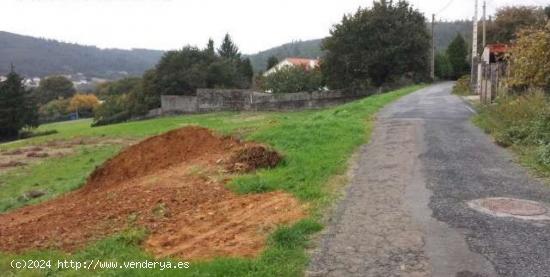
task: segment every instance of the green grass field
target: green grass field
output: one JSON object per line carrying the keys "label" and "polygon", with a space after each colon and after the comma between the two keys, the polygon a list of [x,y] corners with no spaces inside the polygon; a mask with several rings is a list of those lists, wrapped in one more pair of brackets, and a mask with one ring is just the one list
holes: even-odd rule
{"label": "green grass field", "polygon": [[[57,134],[0,145],[0,149],[12,149],[22,146],[37,145],[52,140],[68,139],[84,137],[140,139],[187,125],[198,125],[211,128],[221,133],[269,144],[284,155],[285,161],[275,169],[263,170],[234,179],[229,188],[240,193],[256,193],[277,190],[288,191],[311,207],[311,216],[292,226],[281,227],[270,236],[267,249],[258,257],[253,259],[222,258],[206,262],[192,262],[188,269],[145,270],[141,269],[57,269],[57,260],[88,261],[92,260],[115,261],[121,265],[125,261],[154,261],[153,257],[141,250],[140,243],[146,235],[146,231],[133,229],[93,244],[75,253],[64,253],[56,250],[40,251],[18,254],[0,253],[0,276],[148,276],[301,276],[307,263],[306,249],[310,235],[322,229],[321,220],[324,207],[334,199],[335,178],[345,173],[348,160],[355,149],[368,140],[373,125],[375,113],[384,106],[402,96],[421,88],[421,86],[412,86],[403,89],[367,98],[333,108],[318,111],[253,113],[219,113],[202,115],[167,117],[158,119],[91,128],[89,120],[42,125],[40,131],[55,129]],[[121,147],[111,146],[81,147],[75,154],[61,158],[51,158],[44,162],[27,168],[22,168],[0,175],[0,211],[4,212],[27,204],[45,200],[75,189],[84,184],[86,178],[96,166],[117,153]],[[52,269],[13,270],[10,264],[13,259],[52,260]],[[47,195],[32,202],[21,203],[18,199],[22,192],[37,188],[48,191]]]}

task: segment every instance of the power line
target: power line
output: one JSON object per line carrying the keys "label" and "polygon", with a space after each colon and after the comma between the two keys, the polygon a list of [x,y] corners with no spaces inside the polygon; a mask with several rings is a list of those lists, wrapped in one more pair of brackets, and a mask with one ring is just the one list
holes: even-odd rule
{"label": "power line", "polygon": [[545,6],[545,5],[549,5],[549,3],[543,3],[537,0],[532,0],[530,1],[536,3],[536,5]]}
{"label": "power line", "polygon": [[455,0],[450,0],[445,6],[436,13],[434,14],[439,14],[441,13],[451,6],[451,5],[454,1]]}

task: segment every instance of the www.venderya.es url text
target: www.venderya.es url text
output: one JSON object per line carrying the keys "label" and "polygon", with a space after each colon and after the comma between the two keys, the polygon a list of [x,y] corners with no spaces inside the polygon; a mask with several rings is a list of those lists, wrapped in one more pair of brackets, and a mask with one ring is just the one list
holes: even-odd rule
{"label": "www.venderya.es url text", "polygon": [[190,263],[183,261],[150,261],[146,260],[140,261],[123,261],[121,262],[109,260],[87,260],[83,261],[69,260],[47,260],[15,259],[17,260],[12,260],[10,264],[12,268],[17,269],[62,269],[85,270],[121,269],[156,269],[161,271],[165,270],[184,269],[190,268]]}

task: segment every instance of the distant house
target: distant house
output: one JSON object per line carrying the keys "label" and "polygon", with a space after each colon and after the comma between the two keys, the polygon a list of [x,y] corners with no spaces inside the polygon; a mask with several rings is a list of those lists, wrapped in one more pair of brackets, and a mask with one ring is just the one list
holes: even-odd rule
{"label": "distant house", "polygon": [[510,49],[510,45],[499,43],[491,44],[486,45],[482,54],[480,62],[478,63],[476,92],[480,95],[480,99],[482,103],[491,103],[497,96],[503,85],[503,80],[507,72],[508,63],[507,59]]}
{"label": "distant house", "polygon": [[504,62],[506,58],[506,54],[508,53],[510,48],[509,45],[501,43],[496,43],[498,44],[489,44],[485,46],[482,56],[482,61],[487,64],[492,63]]}
{"label": "distant house", "polygon": [[283,68],[288,67],[302,67],[306,69],[307,70],[311,70],[318,67],[319,65],[319,59],[312,59],[302,58],[290,57],[292,58],[287,58],[280,62],[279,63],[268,70],[262,75],[267,76],[274,73]]}
{"label": "distant house", "polygon": [[24,86],[28,88],[37,88],[39,86],[41,79],[38,77],[34,77],[32,78],[25,78],[23,81]]}
{"label": "distant house", "polygon": [[3,76],[0,75],[0,82],[3,82],[7,80],[7,77]]}

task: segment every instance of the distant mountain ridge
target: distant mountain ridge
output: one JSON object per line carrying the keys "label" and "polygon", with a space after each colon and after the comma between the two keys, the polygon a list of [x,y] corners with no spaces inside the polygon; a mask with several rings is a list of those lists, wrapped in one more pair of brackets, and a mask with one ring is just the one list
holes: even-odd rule
{"label": "distant mountain ridge", "polygon": [[[145,71],[154,67],[163,55],[165,51],[141,49],[126,50],[116,49],[102,49],[92,46],[86,46],[14,34],[0,31],[0,76],[9,72],[11,62],[15,65],[18,72],[28,77],[40,77],[57,74],[71,74],[82,73],[86,76],[113,79],[124,76],[120,72],[125,72],[130,76],[139,76]],[[316,58],[324,56],[321,49],[322,39],[302,41],[295,41],[265,50],[255,54],[243,55],[250,59],[255,72],[265,71],[268,57],[274,56],[281,60],[288,57]],[[435,29],[435,42],[437,51],[444,51],[458,33],[462,34],[470,45],[471,43],[472,21],[452,21],[450,22],[436,22]]]}
{"label": "distant mountain ridge", "polygon": [[19,73],[28,77],[40,77],[57,74],[72,74],[81,73],[89,77],[110,78],[123,75],[138,76],[155,65],[160,59],[164,52],[156,50],[136,49],[129,50],[115,49],[102,49],[92,46],[86,46],[21,35],[0,31],[0,75],[5,74],[10,71],[10,64],[13,63]]}

